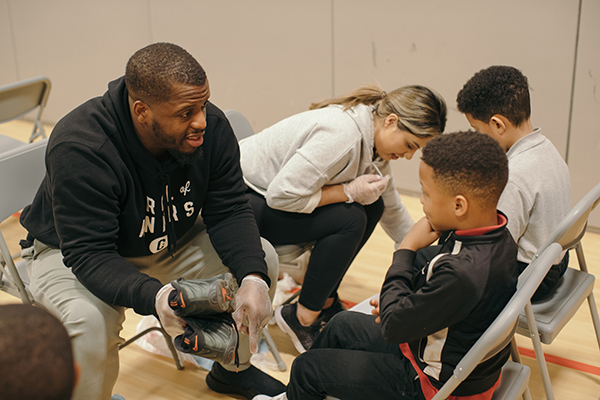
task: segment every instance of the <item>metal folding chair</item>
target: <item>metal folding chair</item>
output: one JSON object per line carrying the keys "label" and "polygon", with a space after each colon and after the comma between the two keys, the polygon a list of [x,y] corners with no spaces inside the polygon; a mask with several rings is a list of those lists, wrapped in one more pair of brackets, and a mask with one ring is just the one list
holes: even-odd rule
{"label": "metal folding chair", "polygon": [[517,333],[531,337],[547,398],[554,399],[550,379],[541,344],[550,344],[576,312],[587,298],[597,340],[600,347],[600,321],[593,293],[593,288],[595,277],[588,272],[581,241],[586,231],[588,217],[600,202],[600,182],[578,202],[564,218],[555,230],[543,244],[533,258],[534,261],[551,243],[559,243],[563,250],[575,249],[580,270],[568,268],[555,289],[547,298],[534,304],[528,303],[519,318]]}
{"label": "metal folding chair", "polygon": [[[465,380],[478,364],[485,361],[496,354],[507,346],[512,345],[512,340],[517,326],[520,313],[530,300],[554,262],[555,258],[563,251],[559,243],[553,243],[531,264],[526,269],[520,277],[517,291],[509,301],[503,310],[458,364],[455,368],[452,376],[442,387],[432,400],[439,400],[446,399]],[[527,400],[531,399],[528,387],[530,368],[517,361],[508,360],[502,369],[501,382],[493,395],[493,400],[502,400],[517,399],[522,396]],[[372,308],[369,304],[370,299],[380,296],[376,294],[355,306],[350,310],[369,314]],[[333,400],[336,398],[328,397],[327,399]]]}
{"label": "metal folding chair", "polygon": [[[43,139],[33,143],[24,145],[0,154],[0,186],[3,194],[0,200],[0,222],[10,217],[32,201],[45,175],[45,152],[48,139]],[[20,299],[25,304],[34,304],[40,306],[28,290],[29,278],[24,261],[15,262],[20,256],[20,254],[11,255],[4,236],[0,231],[0,289]],[[147,333],[157,330],[163,334],[178,370],[183,368],[170,337],[162,327],[151,327],[125,342],[119,348],[123,348]]]}
{"label": "metal folding chair", "polygon": [[[35,117],[33,129],[29,139],[30,144],[38,137],[45,138],[46,136],[41,117],[43,110],[46,105],[51,86],[50,80],[42,76],[24,80],[0,86],[0,123],[7,122],[22,116],[37,109],[37,113]],[[6,136],[0,135],[0,151],[6,151],[23,145],[24,143]]]}

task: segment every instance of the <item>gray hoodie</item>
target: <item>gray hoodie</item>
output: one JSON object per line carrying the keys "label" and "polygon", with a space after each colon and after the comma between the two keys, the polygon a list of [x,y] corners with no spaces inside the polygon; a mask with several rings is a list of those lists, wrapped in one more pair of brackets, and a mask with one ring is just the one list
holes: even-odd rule
{"label": "gray hoodie", "polygon": [[[334,185],[348,182],[363,174],[378,174],[374,165],[385,175],[391,175],[390,163],[379,158],[373,161],[374,136],[373,111],[372,106],[360,105],[351,108],[344,112],[341,106],[333,105],[325,108],[303,112],[283,120],[257,134],[240,141],[241,157],[241,164],[246,184],[251,188],[265,197],[269,207],[289,212],[312,213],[321,199],[321,187],[328,185]],[[382,196],[385,208],[380,224],[398,246],[414,222],[403,204],[393,183],[392,178]]]}

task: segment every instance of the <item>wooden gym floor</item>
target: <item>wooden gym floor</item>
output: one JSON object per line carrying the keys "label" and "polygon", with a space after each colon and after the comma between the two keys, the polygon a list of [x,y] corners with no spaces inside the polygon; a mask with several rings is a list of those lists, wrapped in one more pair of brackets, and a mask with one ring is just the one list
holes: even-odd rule
{"label": "wooden gym floor", "polygon": [[[215,393],[208,389],[204,381],[207,371],[189,364],[183,371],[178,371],[170,358],[152,354],[134,345],[120,351],[121,365],[119,378],[113,392],[118,393],[128,400],[149,400],[170,399],[185,400],[208,399],[226,399],[230,397]],[[600,396],[600,352],[594,333],[588,307],[585,303],[551,346],[544,347],[556,399],[595,400]],[[354,262],[341,285],[340,294],[343,299],[356,303],[378,291],[392,259],[393,243],[381,228],[377,227],[374,233]],[[536,361],[533,357],[531,342],[528,337],[518,336],[518,342],[524,363],[532,369],[530,388],[533,399],[545,399]],[[288,381],[289,367],[297,353],[287,336],[274,324],[269,330],[288,367],[286,372],[266,370],[270,374],[284,382]],[[588,232],[582,242],[590,272],[596,276],[600,275],[600,234]],[[13,253],[17,250],[17,241],[26,235],[16,218],[10,218],[0,224]],[[31,123],[23,121],[13,121],[0,125],[0,133],[25,141],[30,135]],[[122,337],[129,338],[135,334],[137,324],[143,318],[128,309]],[[415,221],[423,215],[418,197],[403,195],[404,202]],[[20,301],[0,291],[0,304]],[[575,262],[574,254],[570,259]],[[52,127],[46,127],[48,133]]]}

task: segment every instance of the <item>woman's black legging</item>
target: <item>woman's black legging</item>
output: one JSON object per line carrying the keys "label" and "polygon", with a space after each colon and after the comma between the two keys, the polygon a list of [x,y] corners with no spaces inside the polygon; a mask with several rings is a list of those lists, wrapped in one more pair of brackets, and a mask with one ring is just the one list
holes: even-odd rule
{"label": "woman's black legging", "polygon": [[274,245],[297,244],[316,241],[310,257],[299,300],[300,304],[312,311],[321,311],[328,297],[336,297],[338,287],[348,268],[375,228],[383,213],[384,206],[381,197],[375,203],[366,206],[356,203],[337,203],[316,208],[311,214],[295,213],[273,209],[268,206],[264,197],[252,190],[247,191],[248,196],[255,215],[261,236],[268,240]]}

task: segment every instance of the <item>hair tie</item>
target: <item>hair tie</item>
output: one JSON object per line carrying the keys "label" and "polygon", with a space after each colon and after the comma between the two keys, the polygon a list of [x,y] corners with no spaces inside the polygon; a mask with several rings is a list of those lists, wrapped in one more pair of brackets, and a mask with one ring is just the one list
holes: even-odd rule
{"label": "hair tie", "polygon": [[382,91],[380,95],[380,99],[384,99],[386,97],[387,93],[384,91]]}

